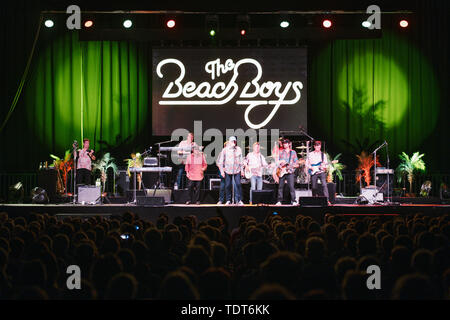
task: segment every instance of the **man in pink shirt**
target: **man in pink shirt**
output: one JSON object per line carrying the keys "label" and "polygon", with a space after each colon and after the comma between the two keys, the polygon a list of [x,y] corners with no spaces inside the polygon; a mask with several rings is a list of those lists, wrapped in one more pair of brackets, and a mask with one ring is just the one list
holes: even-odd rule
{"label": "man in pink shirt", "polygon": [[91,185],[91,172],[92,166],[91,161],[96,159],[94,155],[94,150],[88,148],[90,143],[89,139],[83,139],[83,149],[77,151],[77,184],[82,184]]}
{"label": "man in pink shirt", "polygon": [[187,174],[188,182],[188,188],[190,197],[190,201],[187,201],[186,204],[194,203],[199,204],[200,191],[201,183],[204,177],[204,171],[206,170],[207,166],[205,155],[201,152],[199,146],[194,146],[193,151],[186,159],[185,170]]}

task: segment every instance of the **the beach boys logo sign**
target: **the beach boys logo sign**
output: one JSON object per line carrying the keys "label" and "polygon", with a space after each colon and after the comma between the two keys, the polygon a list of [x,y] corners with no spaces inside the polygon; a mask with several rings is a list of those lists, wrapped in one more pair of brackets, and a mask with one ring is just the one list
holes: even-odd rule
{"label": "the beach boys logo sign", "polygon": [[[232,79],[226,83],[220,80],[214,84],[207,82],[196,83],[192,81],[186,81],[185,76],[186,71],[183,62],[177,59],[169,58],[161,61],[157,66],[156,70],[158,77],[163,78],[164,76],[162,69],[167,64],[176,64],[179,68],[179,76],[169,83],[162,96],[162,100],[158,101],[160,105],[224,105],[237,96],[236,104],[247,106],[244,115],[246,124],[251,128],[256,129],[262,128],[268,124],[281,106],[292,105],[298,102],[301,97],[301,89],[303,89],[303,85],[301,81],[289,81],[285,83],[269,81],[261,82],[263,71],[261,65],[257,60],[249,58],[242,59],[236,62],[229,58],[222,64],[219,58],[215,60],[206,62],[205,70],[213,80],[228,72],[232,72]],[[239,88],[236,82],[239,76],[239,67],[245,64],[249,64],[254,66],[257,70],[256,76],[250,81],[245,84],[243,88]],[[257,106],[272,106],[272,110],[267,118],[263,121],[259,123],[252,123],[249,118],[249,113]],[[294,92],[295,96],[291,99],[285,99],[291,90]],[[179,100],[180,96],[185,99]]]}

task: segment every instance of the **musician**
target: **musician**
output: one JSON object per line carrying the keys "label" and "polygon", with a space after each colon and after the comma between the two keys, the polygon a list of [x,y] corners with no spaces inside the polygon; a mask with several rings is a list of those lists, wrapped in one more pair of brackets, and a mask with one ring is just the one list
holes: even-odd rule
{"label": "musician", "polygon": [[[179,150],[178,153],[180,163],[178,169],[177,175],[176,182],[174,189],[178,189],[178,188],[182,189],[182,177],[185,170],[185,166],[187,157],[191,154],[191,150]],[[186,140],[181,141],[178,146],[178,147],[183,148],[192,148],[198,145],[194,142],[194,134],[190,131],[187,136]]]}
{"label": "musician", "polygon": [[234,192],[237,196],[238,204],[243,206],[242,197],[242,193],[241,178],[244,174],[243,169],[243,158],[241,148],[237,146],[237,141],[235,136],[230,137],[226,146],[220,154],[217,163],[222,176],[225,176],[226,205],[231,204],[232,194],[232,184],[234,180],[235,185]]}
{"label": "musician", "polygon": [[283,192],[285,183],[287,182],[290,191],[291,201],[291,205],[297,205],[295,194],[294,177],[294,171],[297,166],[298,168],[298,160],[297,153],[291,149],[291,144],[289,139],[284,139],[282,143],[283,149],[279,151],[279,156],[278,167],[285,166],[289,171],[280,178],[277,177],[276,180],[279,184],[278,190],[277,205],[281,205],[283,198]]}
{"label": "musician", "polygon": [[[222,205],[225,201],[225,175],[222,175],[221,171],[222,170],[218,169],[218,174],[220,178],[221,182],[220,180],[219,199],[219,200],[217,203],[217,205]],[[223,153],[228,142],[229,141],[225,141],[224,144],[224,149],[221,151],[220,152],[217,158],[216,163],[216,164],[219,169],[219,163],[218,165],[217,161],[221,156],[222,152]],[[236,193],[234,199],[235,203],[238,203],[239,201],[237,197],[237,195]],[[233,187],[235,191],[236,189],[236,185],[234,181],[235,180],[232,180],[233,184],[232,189]]]}
{"label": "musician", "polygon": [[311,174],[312,188],[313,190],[317,190],[318,186],[318,179],[320,178],[321,183],[324,196],[329,200],[329,196],[326,178],[327,174],[326,170],[328,165],[327,157],[321,150],[321,141],[314,141],[314,151],[310,152],[307,158],[306,163],[306,167]]}
{"label": "musician", "polygon": [[204,172],[207,168],[206,159],[204,153],[200,152],[200,148],[198,146],[194,146],[192,154],[186,158],[185,170],[187,174],[188,182],[188,188],[190,197],[190,201],[187,201],[186,205],[192,203],[200,204],[199,198],[200,196],[200,190],[201,182],[204,177]]}
{"label": "musician", "polygon": [[246,171],[249,170],[251,174],[250,183],[251,181],[250,202],[252,204],[252,190],[262,190],[263,186],[262,176],[263,168],[268,166],[264,156],[260,152],[260,145],[258,141],[253,144],[253,152],[248,153],[245,159],[245,165]]}
{"label": "musician", "polygon": [[90,140],[85,138],[83,141],[83,149],[77,150],[77,184],[82,184],[91,185],[91,179],[92,161],[95,161],[96,157],[94,155],[94,150],[89,149]]}

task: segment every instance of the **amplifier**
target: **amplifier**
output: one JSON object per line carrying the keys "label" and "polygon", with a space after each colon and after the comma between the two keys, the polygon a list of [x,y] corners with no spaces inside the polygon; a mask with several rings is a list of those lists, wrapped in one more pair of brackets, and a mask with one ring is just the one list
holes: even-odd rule
{"label": "amplifier", "polygon": [[79,186],[78,189],[78,201],[76,202],[83,204],[93,204],[100,203],[101,198],[101,194],[100,187],[94,186]]}

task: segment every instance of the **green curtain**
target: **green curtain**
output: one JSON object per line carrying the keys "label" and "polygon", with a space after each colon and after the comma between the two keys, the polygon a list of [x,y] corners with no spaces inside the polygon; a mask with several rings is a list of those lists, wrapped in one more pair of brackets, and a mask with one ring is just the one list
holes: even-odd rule
{"label": "green curtain", "polygon": [[[381,39],[346,40],[336,40],[310,53],[311,60],[309,74],[309,125],[321,139],[325,139],[334,153],[341,152],[347,154],[347,161],[356,160],[354,155],[365,149],[370,152],[380,143],[387,139],[389,146],[389,155],[396,162],[396,155],[403,151],[410,152],[419,150],[423,152],[431,150],[426,145],[436,128],[441,106],[439,85],[434,71],[423,54],[405,38],[385,30]],[[381,162],[386,165],[385,158]]]}
{"label": "green curtain", "polygon": [[69,149],[74,139],[80,142],[84,138],[91,139],[91,147],[98,151],[116,149],[124,144],[137,143],[136,139],[141,135],[146,123],[150,123],[148,116],[149,102],[148,61],[150,61],[148,46],[133,42],[97,41],[88,42],[78,41],[78,32],[66,32],[57,38],[45,42],[36,58],[35,68],[28,82],[28,86],[25,91],[25,103],[27,124],[33,133],[34,138],[40,142],[46,151],[58,154],[64,154],[64,150]]}

